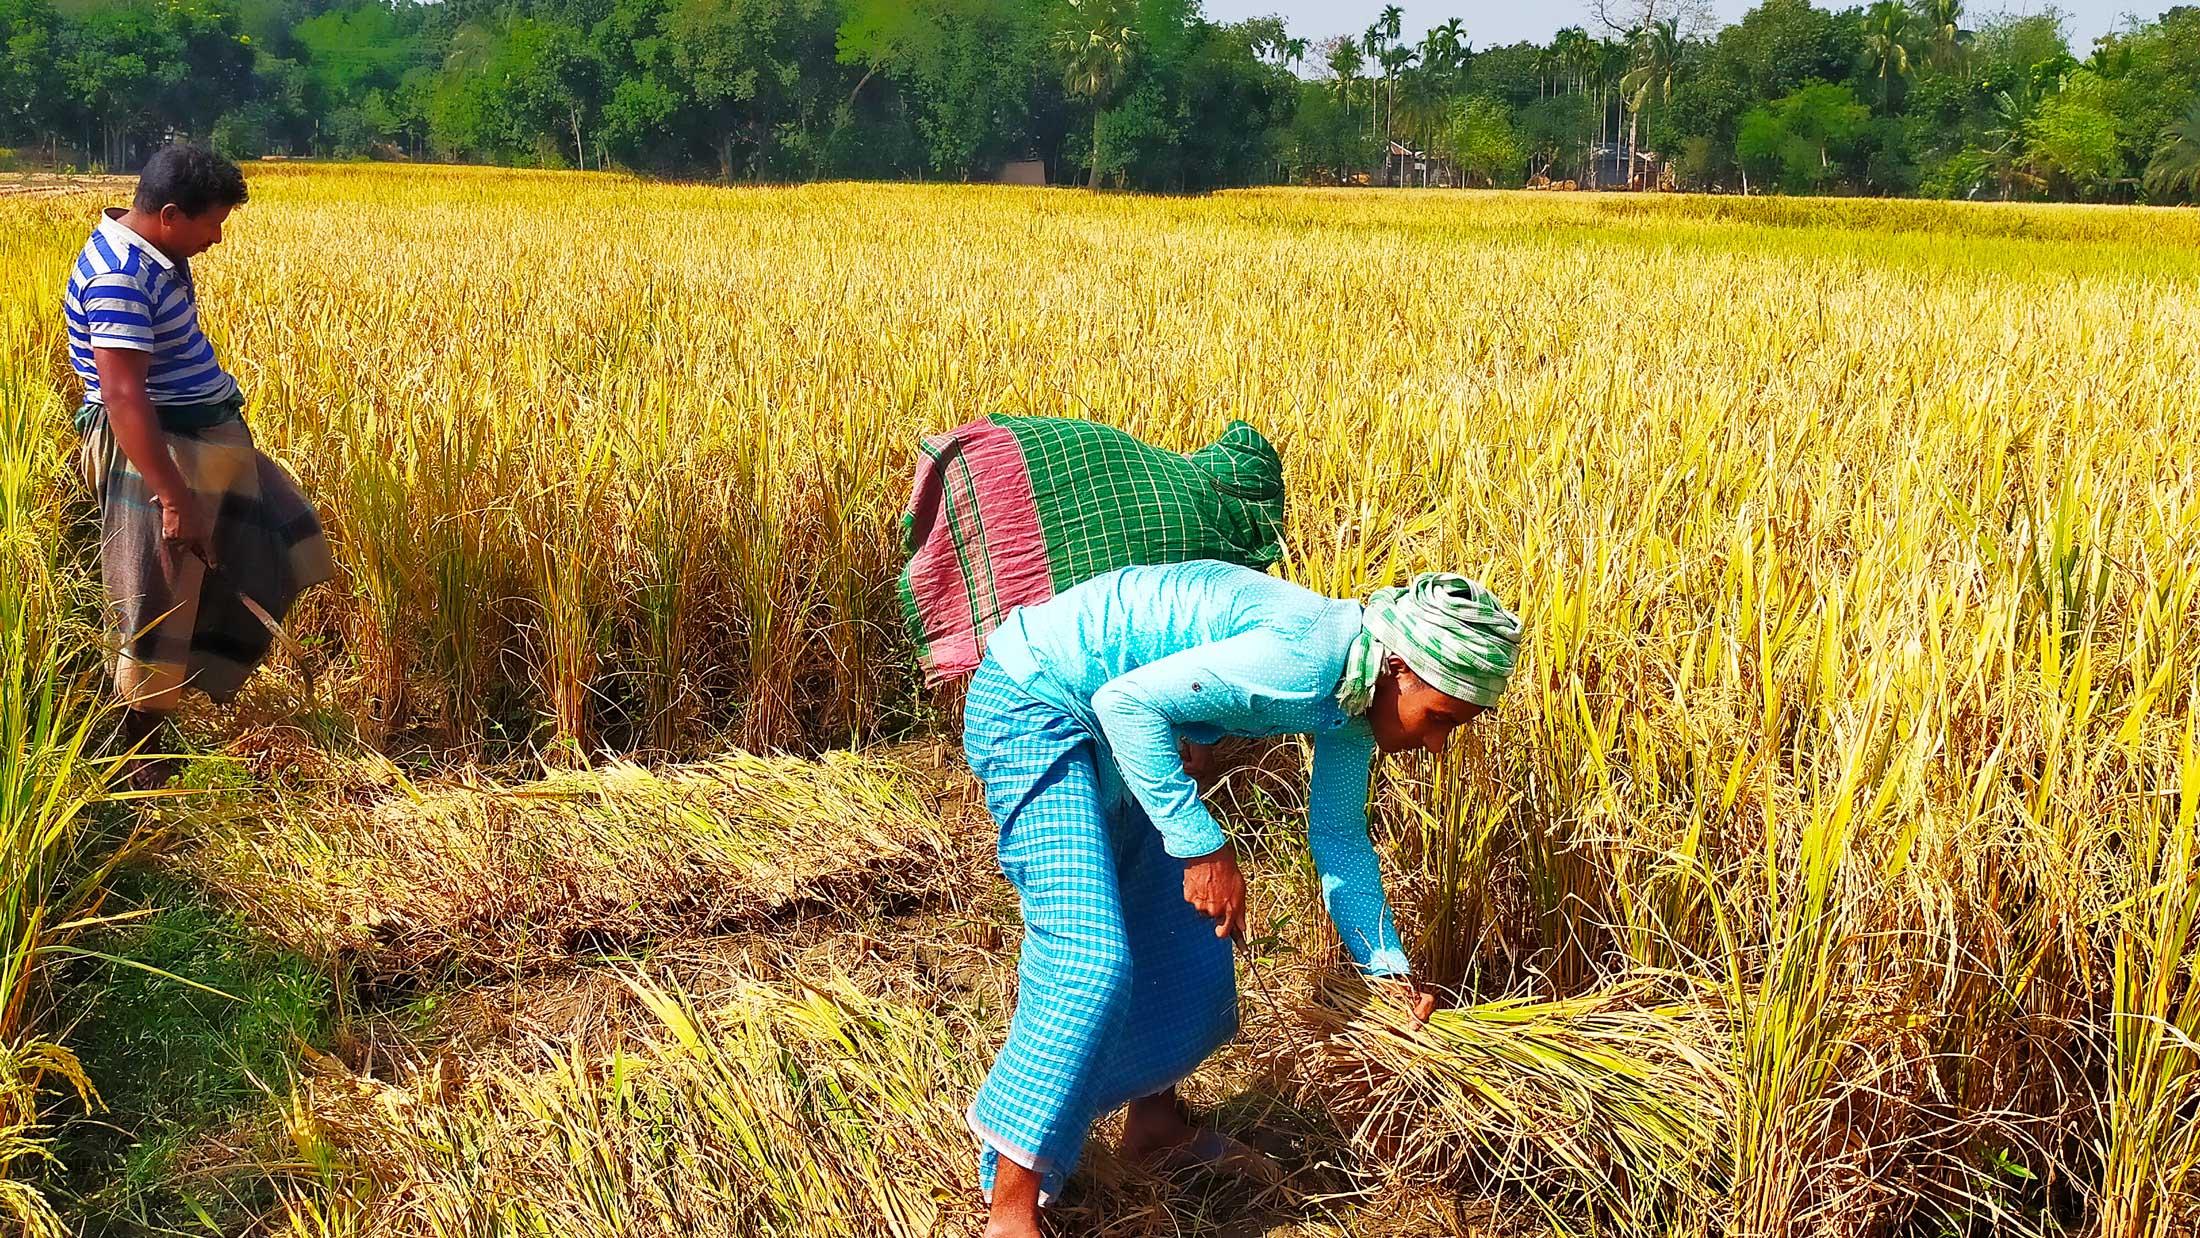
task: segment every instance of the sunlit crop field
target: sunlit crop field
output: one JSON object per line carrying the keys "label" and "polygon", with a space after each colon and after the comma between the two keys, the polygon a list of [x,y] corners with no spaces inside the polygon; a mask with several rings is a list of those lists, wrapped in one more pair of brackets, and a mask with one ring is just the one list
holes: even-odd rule
{"label": "sunlit crop field", "polygon": [[[295,617],[312,675],[283,660],[202,733],[244,757],[216,805],[176,807],[171,865],[290,948],[366,970],[402,957],[405,986],[503,1010],[510,1044],[406,1025],[414,1052],[304,1066],[227,1145],[228,1204],[285,1233],[957,1234],[977,1216],[960,1108],[1004,1026],[1016,922],[952,763],[951,710],[918,690],[891,588],[915,436],[996,411],[1101,418],[1182,450],[1245,418],[1279,445],[1290,481],[1290,576],[1342,597],[1433,567],[1480,575],[1528,619],[1524,670],[1500,714],[1443,760],[1389,768],[1376,830],[1417,961],[1463,1008],[1415,1035],[1341,984],[1292,817],[1294,753],[1272,751],[1218,792],[1263,857],[1245,1033],[1192,1094],[1288,1131],[1319,1168],[1272,1200],[1160,1189],[1108,1163],[1070,1204],[1079,1232],[1428,1232],[1478,1219],[1631,1233],[2192,1232],[2197,1182],[2200,718],[2200,215],[2147,210],[1553,195],[1267,191],[1173,200],[983,187],[687,188],[592,176],[370,167],[253,169],[251,202],[196,270],[211,335],[247,389],[252,427],[323,506],[342,574]],[[893,744],[872,772],[781,773],[810,858],[821,813],[869,840],[829,882],[834,913],[724,922],[644,889],[755,880],[716,837],[655,841],[620,908],[559,910],[640,843],[597,817],[361,809],[443,774],[496,801],[541,772],[684,803],[694,760]],[[61,460],[73,443],[56,293],[98,197],[0,198],[0,402],[10,413],[10,589],[80,578],[54,526],[78,518]],[[926,856],[934,879],[865,897],[871,854]],[[596,994],[592,1029],[517,1014],[547,990]],[[475,884],[398,899],[360,875],[449,873]],[[519,872],[501,849],[518,836],[577,874]],[[515,922],[477,922],[505,881]],[[912,794],[961,841],[910,822]],[[779,818],[739,808],[741,838]]]}

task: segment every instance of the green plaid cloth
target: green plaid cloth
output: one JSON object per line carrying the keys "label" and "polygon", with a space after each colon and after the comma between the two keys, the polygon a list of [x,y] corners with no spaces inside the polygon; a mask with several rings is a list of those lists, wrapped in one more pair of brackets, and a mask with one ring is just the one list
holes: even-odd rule
{"label": "green plaid cloth", "polygon": [[1112,426],[1078,420],[997,415],[924,440],[903,533],[910,559],[899,581],[904,613],[928,679],[935,683],[977,668],[986,637],[1014,607],[1043,600],[1093,577],[1125,566],[1213,559],[1265,570],[1281,560],[1285,512],[1281,460],[1272,445],[1246,422],[1232,422],[1218,441],[1187,456],[1162,450]]}
{"label": "green plaid cloth", "polygon": [[1274,449],[1249,423],[1233,422],[1219,441],[1187,457],[1153,447],[1114,427],[1076,420],[999,416],[992,419],[1012,430],[1023,448],[1057,593],[1116,568],[1214,558],[1264,570],[1280,560],[1284,507],[1281,461]]}

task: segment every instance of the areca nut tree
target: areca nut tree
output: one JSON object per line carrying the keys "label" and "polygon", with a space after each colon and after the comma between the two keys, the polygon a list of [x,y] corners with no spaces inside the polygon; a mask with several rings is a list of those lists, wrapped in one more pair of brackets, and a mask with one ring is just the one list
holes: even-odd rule
{"label": "areca nut tree", "polygon": [[1970,32],[1960,28],[1965,6],[1962,0],[1919,0],[1916,12],[1924,43],[1933,62],[1943,67],[1959,59],[1971,39]]}
{"label": "areca nut tree", "polygon": [[1331,46],[1326,59],[1327,66],[1332,75],[1332,89],[1336,91],[1344,105],[1347,118],[1357,86],[1361,79],[1365,65],[1364,53],[1357,43],[1347,38],[1340,38]]}
{"label": "areca nut tree", "polygon": [[1646,107],[1670,101],[1682,55],[1682,40],[1677,19],[1667,18],[1654,21],[1637,31],[1633,43],[1633,63],[1621,80],[1621,90],[1632,112],[1629,124],[1627,147],[1630,159],[1628,174],[1631,180],[1633,173],[1633,157],[1640,117]]}
{"label": "areca nut tree", "polygon": [[[1383,68],[1386,100],[1385,105],[1384,128],[1387,142],[1395,146],[1396,132],[1397,82],[1400,75],[1416,63],[1418,56],[1414,49],[1402,46],[1389,46],[1381,54],[1378,58]],[[1399,180],[1402,185],[1404,175],[1404,166],[1401,158]],[[1386,145],[1386,165],[1390,156]]]}

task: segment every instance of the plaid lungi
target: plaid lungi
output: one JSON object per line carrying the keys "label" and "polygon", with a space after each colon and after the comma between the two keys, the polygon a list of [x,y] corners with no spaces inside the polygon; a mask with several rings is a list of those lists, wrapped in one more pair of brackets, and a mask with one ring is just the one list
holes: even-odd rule
{"label": "plaid lungi", "polygon": [[1042,1174],[1042,1201],[1053,1199],[1077,1164],[1091,1123],[1130,1100],[1164,1091],[1184,1078],[1236,1032],[1238,1020],[1231,944],[1182,896],[1182,863],[1168,856],[1158,833],[1114,774],[1112,761],[1090,732],[1063,712],[1036,699],[991,660],[984,661],[970,684],[965,716],[965,748],[999,829],[999,866],[1019,891],[1024,925],[1017,1003],[1006,1041],[967,1116],[981,1147],[980,1181],[989,1194],[999,1155]]}
{"label": "plaid lungi", "polygon": [[212,580],[196,556],[171,552],[161,537],[162,512],[143,479],[114,439],[103,409],[88,404],[77,420],[84,431],[79,466],[100,507],[102,573],[113,674],[120,699],[133,708],[162,712],[174,710],[186,685],[222,702],[231,698],[268,651],[273,637],[237,598],[240,588],[280,621],[300,592],[333,576],[333,562],[317,515],[287,471],[257,450],[241,416],[196,429],[164,429],[163,439],[210,529],[209,541],[219,572]]}

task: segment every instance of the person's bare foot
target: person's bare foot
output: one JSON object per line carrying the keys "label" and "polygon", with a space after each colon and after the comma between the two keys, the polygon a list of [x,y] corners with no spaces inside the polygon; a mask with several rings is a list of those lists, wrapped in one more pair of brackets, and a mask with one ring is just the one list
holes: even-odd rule
{"label": "person's bare foot", "polygon": [[131,763],[125,780],[130,789],[136,791],[153,791],[165,788],[181,774],[185,764],[181,758],[172,757],[140,758]]}
{"label": "person's bare foot", "polygon": [[1286,1173],[1273,1158],[1217,1130],[1195,1126],[1173,1091],[1133,1102],[1126,1116],[1121,1150],[1126,1159],[1168,1176],[1194,1168],[1265,1182],[1280,1181]]}
{"label": "person's bare foot", "polygon": [[167,728],[168,714],[128,708],[124,713],[121,731],[121,741],[125,749],[140,754],[131,757],[118,772],[119,779],[131,789],[137,791],[159,790],[181,773],[184,763],[180,757],[156,755],[173,733]]}
{"label": "person's bare foot", "polygon": [[1126,1159],[1143,1164],[1153,1163],[1189,1146],[1200,1132],[1189,1119],[1173,1090],[1132,1101],[1127,1109],[1121,1142],[1121,1152]]}

